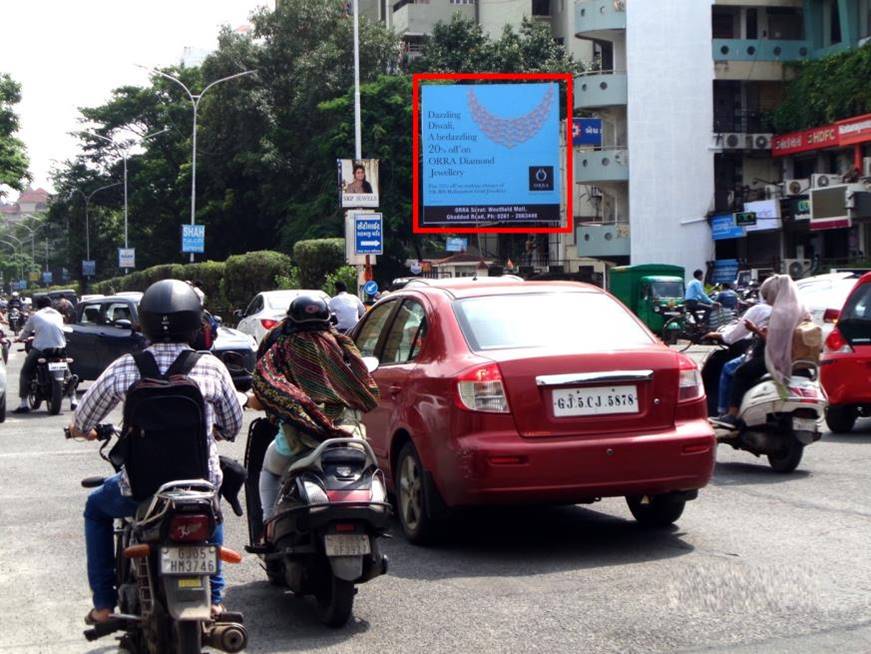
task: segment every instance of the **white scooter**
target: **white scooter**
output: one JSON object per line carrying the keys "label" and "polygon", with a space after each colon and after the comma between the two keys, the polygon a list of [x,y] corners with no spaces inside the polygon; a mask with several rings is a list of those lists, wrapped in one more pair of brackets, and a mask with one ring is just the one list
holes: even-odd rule
{"label": "white scooter", "polygon": [[713,423],[718,442],[730,445],[735,449],[744,450],[757,456],[766,455],[771,466],[776,472],[787,473],[794,471],[801,461],[805,447],[820,439],[820,422],[824,417],[827,401],[818,379],[818,368],[816,364],[798,361],[788,385],[785,389],[779,388],[770,375],[765,375],[744,396],[740,409],[741,426],[738,430]]}

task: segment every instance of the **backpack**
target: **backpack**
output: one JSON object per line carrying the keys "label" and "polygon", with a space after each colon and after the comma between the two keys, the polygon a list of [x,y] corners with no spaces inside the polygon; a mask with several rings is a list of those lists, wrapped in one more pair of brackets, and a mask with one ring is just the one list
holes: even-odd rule
{"label": "backpack", "polygon": [[132,355],[141,377],[128,388],[124,406],[122,434],[111,455],[113,463],[125,465],[134,500],[142,501],[154,494],[166,482],[189,479],[209,479],[209,448],[205,401],[198,385],[187,376],[202,355],[192,350],[184,350],[162,376],[153,355],[145,350]]}

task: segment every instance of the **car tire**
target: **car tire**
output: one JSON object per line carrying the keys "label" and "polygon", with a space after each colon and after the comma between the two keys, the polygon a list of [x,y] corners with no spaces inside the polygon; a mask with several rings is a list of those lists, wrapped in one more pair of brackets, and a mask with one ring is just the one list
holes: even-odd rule
{"label": "car tire", "polygon": [[833,433],[848,433],[852,430],[858,417],[858,409],[854,406],[829,406],[826,411],[826,424]]}
{"label": "car tire", "polygon": [[799,465],[803,455],[804,445],[793,437],[789,442],[789,444],[785,450],[777,454],[768,454],[767,458],[772,469],[779,473],[785,474],[793,472]]}
{"label": "car tire", "polygon": [[669,526],[678,520],[684,511],[686,500],[667,495],[657,495],[649,498],[649,503],[642,503],[643,496],[630,496],[626,497],[627,504],[634,518],[643,526],[660,528]]}
{"label": "car tire", "polygon": [[434,522],[427,512],[428,501],[424,470],[413,443],[409,441],[403,446],[396,461],[395,490],[397,511],[403,532],[408,541],[417,545],[424,545],[432,542],[435,530]]}
{"label": "car tire", "polygon": [[57,379],[52,379],[51,388],[51,396],[48,402],[48,411],[50,415],[58,415],[60,412],[62,407],[63,393],[63,384],[61,380]]}

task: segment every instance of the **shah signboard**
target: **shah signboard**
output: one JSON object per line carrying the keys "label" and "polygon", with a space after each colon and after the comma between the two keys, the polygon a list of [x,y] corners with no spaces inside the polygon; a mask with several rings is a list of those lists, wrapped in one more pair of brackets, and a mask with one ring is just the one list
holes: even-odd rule
{"label": "shah signboard", "polygon": [[337,159],[339,188],[342,208],[365,208],[370,207],[375,208],[379,206],[379,186],[378,182],[379,168],[377,159],[363,159],[359,160]]}
{"label": "shah signboard", "polygon": [[551,227],[560,225],[562,188],[559,107],[559,85],[554,82],[520,83],[425,85],[421,89],[420,125],[422,149],[420,227]]}
{"label": "shah signboard", "polygon": [[181,238],[182,244],[182,253],[204,253],[205,239],[205,225],[199,224],[184,224],[182,227],[182,234]]}

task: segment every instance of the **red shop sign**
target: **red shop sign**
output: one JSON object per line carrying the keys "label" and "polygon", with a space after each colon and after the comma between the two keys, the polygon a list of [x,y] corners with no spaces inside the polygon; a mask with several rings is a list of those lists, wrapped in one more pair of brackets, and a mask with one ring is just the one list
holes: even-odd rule
{"label": "red shop sign", "polygon": [[857,144],[871,141],[871,114],[860,116],[837,122],[838,136],[839,144],[842,146]]}
{"label": "red shop sign", "polygon": [[776,136],[772,140],[772,157],[786,156],[800,152],[821,149],[839,145],[839,133],[837,125],[830,125]]}

